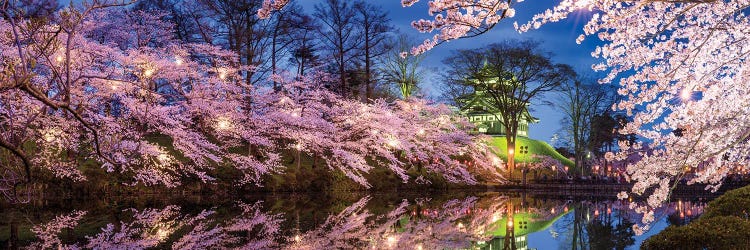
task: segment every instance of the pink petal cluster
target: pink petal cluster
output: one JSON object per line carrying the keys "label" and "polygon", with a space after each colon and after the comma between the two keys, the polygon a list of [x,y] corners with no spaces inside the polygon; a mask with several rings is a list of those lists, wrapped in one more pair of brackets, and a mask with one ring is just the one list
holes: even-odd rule
{"label": "pink petal cluster", "polygon": [[[80,169],[83,162],[97,162],[106,171],[124,176],[127,184],[179,186],[187,176],[205,182],[215,181],[211,174],[219,165],[238,169],[237,184],[259,184],[263,176],[283,171],[282,156],[284,150],[300,151],[365,186],[370,185],[363,175],[375,167],[388,168],[405,182],[410,181],[406,171],[416,167],[441,174],[451,182],[476,183],[475,174],[482,174],[487,179],[499,179],[498,169],[489,158],[494,157],[480,137],[470,135],[471,124],[445,107],[417,99],[402,101],[365,103],[344,98],[324,88],[330,76],[314,73],[306,77],[289,78],[276,74],[269,79],[284,87],[279,91],[248,84],[242,75],[254,69],[241,65],[236,54],[212,45],[185,43],[173,38],[170,24],[163,21],[164,13],[125,10],[117,7],[105,8],[98,1],[76,16],[60,15],[41,27],[39,33],[10,32],[0,38],[0,57],[5,68],[0,75],[0,147],[14,153],[13,164],[20,166],[7,180],[22,181],[18,176],[30,177],[22,169],[43,168],[57,177],[81,181],[87,179]],[[13,22],[3,19],[0,23],[0,30],[15,31],[26,29],[33,22]],[[265,1],[264,6],[273,9],[281,8],[287,1]],[[47,42],[27,43],[23,41],[43,39]],[[459,156],[458,147],[466,153]]]}
{"label": "pink petal cluster", "polygon": [[633,121],[626,126],[623,133],[634,133],[644,139],[634,144],[620,143],[620,152],[609,157],[621,160],[638,153],[640,160],[630,164],[626,170],[635,184],[633,193],[644,194],[649,187],[657,187],[649,195],[649,206],[656,207],[664,202],[676,181],[687,179],[689,183],[707,183],[714,191],[728,177],[734,174],[747,174],[750,168],[750,129],[747,125],[750,121],[750,100],[747,96],[749,47],[747,28],[750,24],[746,14],[749,2],[745,0],[715,1],[670,1],[628,2],[608,0],[565,0],[553,8],[537,15],[529,22],[519,27],[519,31],[526,31],[545,23],[559,21],[577,11],[595,11],[577,41],[581,43],[586,36],[594,36],[605,42],[591,54],[602,61],[592,68],[608,72],[601,82],[620,85],[619,93],[624,99],[612,107],[633,117]]}

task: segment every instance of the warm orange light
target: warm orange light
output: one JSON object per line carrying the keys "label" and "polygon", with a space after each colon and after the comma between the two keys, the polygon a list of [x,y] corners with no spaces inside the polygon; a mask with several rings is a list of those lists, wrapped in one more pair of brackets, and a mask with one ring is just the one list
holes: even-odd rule
{"label": "warm orange light", "polygon": [[145,69],[143,73],[145,77],[150,77],[154,74],[154,70],[152,69]]}
{"label": "warm orange light", "polygon": [[227,78],[227,70],[225,69],[220,69],[219,72],[219,76],[218,74],[219,79],[224,80]]}
{"label": "warm orange light", "polygon": [[231,129],[232,125],[232,123],[228,118],[224,117],[221,117],[217,119],[217,129],[222,130],[227,130]]}
{"label": "warm orange light", "polygon": [[166,153],[162,153],[157,156],[157,159],[159,162],[164,164],[169,163],[170,159],[169,155],[165,154]]}

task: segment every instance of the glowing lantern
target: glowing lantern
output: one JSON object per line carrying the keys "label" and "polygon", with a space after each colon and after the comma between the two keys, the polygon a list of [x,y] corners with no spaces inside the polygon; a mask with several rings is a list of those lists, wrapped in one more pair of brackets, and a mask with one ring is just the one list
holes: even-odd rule
{"label": "glowing lantern", "polygon": [[219,117],[221,118],[217,119],[217,129],[222,130],[226,130],[231,129],[232,125],[231,121],[227,118],[225,117]]}
{"label": "glowing lantern", "polygon": [[146,77],[150,77],[154,74],[154,70],[149,68],[148,68],[144,70],[143,75]]}
{"label": "glowing lantern", "polygon": [[156,236],[159,241],[165,240],[168,236],[168,231],[164,229],[160,228],[159,228],[156,233]]}
{"label": "glowing lantern", "polygon": [[692,96],[692,91],[691,91],[687,89],[684,89],[682,90],[680,95],[683,100],[689,100]]}
{"label": "glowing lantern", "polygon": [[400,144],[399,140],[394,137],[393,137],[389,139],[388,138],[387,145],[392,148],[397,148]]}
{"label": "glowing lantern", "polygon": [[396,238],[393,236],[387,236],[386,241],[387,239],[387,243],[389,246],[393,246],[396,242]]}
{"label": "glowing lantern", "polygon": [[220,69],[219,72],[219,76],[218,74],[219,79],[224,80],[227,78],[227,70],[225,69]]}
{"label": "glowing lantern", "polygon": [[60,133],[60,130],[53,128],[46,131],[43,136],[45,141],[47,142],[51,142],[55,141]]}
{"label": "glowing lantern", "polygon": [[157,156],[157,160],[161,163],[167,163],[171,160],[170,159],[169,155],[165,154],[166,153],[162,153]]}

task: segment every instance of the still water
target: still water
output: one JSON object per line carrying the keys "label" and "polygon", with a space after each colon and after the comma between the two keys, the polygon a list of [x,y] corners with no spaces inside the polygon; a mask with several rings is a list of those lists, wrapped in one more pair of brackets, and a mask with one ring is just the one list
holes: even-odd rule
{"label": "still water", "polygon": [[637,236],[635,228],[641,220],[641,215],[631,210],[631,201],[603,198],[560,196],[514,192],[452,193],[437,194],[361,193],[339,195],[279,194],[231,199],[196,197],[171,198],[143,197],[123,199],[40,201],[21,207],[0,207],[0,249],[28,248],[33,249],[140,249],[144,248],[175,249],[235,248],[242,249],[517,249],[636,249],[644,239],[672,224],[684,224],[700,215],[705,205],[705,199],[678,200],[656,211],[656,220],[644,234]]}

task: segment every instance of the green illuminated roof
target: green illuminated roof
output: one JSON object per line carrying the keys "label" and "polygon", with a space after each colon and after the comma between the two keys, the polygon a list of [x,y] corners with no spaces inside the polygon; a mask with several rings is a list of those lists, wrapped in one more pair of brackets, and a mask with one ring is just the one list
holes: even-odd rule
{"label": "green illuminated roof", "polygon": [[[545,230],[551,226],[556,221],[563,216],[571,211],[558,214],[558,215],[548,220],[541,220],[540,216],[536,214],[526,213],[517,213],[513,215],[514,227],[514,234],[516,237],[533,233]],[[487,232],[488,236],[504,238],[507,232],[506,228],[507,222],[507,217],[502,218],[489,226],[494,229]],[[521,222],[528,222],[523,229],[522,227]]]}

